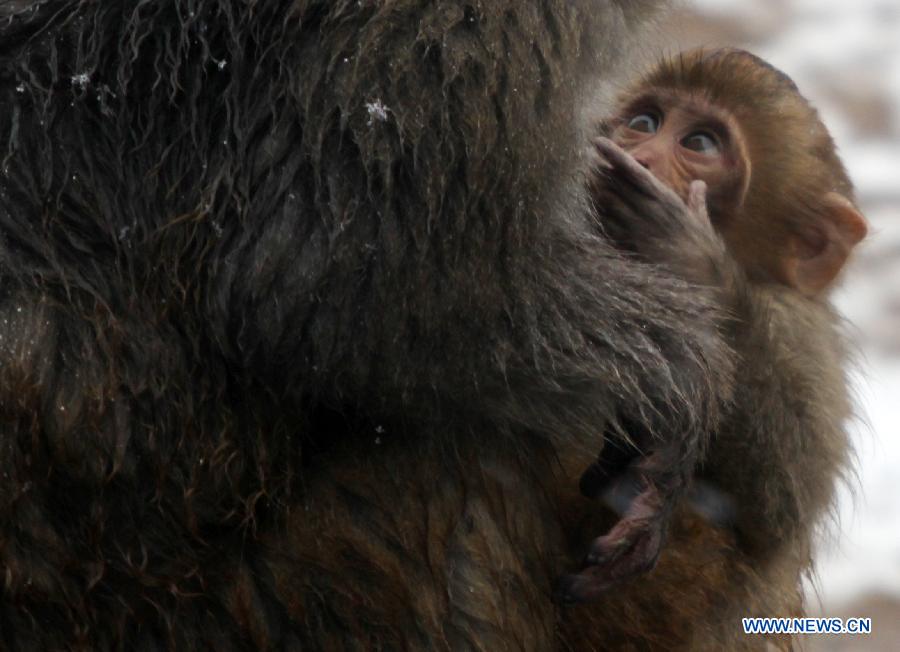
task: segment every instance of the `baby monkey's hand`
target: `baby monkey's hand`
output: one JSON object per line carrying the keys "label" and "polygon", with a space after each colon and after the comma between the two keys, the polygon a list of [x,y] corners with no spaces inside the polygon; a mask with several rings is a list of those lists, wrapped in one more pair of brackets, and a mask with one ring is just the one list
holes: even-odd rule
{"label": "baby monkey's hand", "polygon": [[666,267],[679,277],[689,282],[704,285],[717,285],[721,283],[721,266],[725,253],[724,243],[715,231],[709,217],[706,201],[706,184],[700,180],[691,182],[686,201],[609,138],[598,138],[594,142],[599,159],[590,187],[597,206],[603,207],[599,226],[618,246],[648,262]]}

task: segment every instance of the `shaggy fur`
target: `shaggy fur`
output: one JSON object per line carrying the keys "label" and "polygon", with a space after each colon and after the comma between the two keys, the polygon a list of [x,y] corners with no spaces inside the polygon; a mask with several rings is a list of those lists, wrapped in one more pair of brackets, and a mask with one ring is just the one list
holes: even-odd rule
{"label": "shaggy fur", "polygon": [[578,118],[582,92],[606,71],[647,2],[500,0],[489,2],[402,0],[185,0],[51,0],[7,5],[0,31],[0,451],[0,644],[11,650],[302,649],[550,649],[562,640],[550,594],[553,579],[584,553],[565,535],[567,502],[560,497],[601,448],[603,427],[614,414],[647,421],[662,411],[676,416],[689,449],[713,426],[731,381],[729,356],[710,297],[653,267],[624,257],[597,235],[582,187],[586,163]]}

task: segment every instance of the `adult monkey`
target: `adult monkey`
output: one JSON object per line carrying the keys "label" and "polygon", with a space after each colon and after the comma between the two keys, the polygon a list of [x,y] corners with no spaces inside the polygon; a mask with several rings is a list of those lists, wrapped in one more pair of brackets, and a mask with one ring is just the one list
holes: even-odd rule
{"label": "adult monkey", "polygon": [[[648,2],[287,2],[60,0],[13,4],[0,30],[0,133],[5,146],[0,191],[3,365],[0,369],[0,439],[5,467],[0,478],[0,640],[7,649],[176,649],[551,648],[558,635],[551,591],[555,576],[571,565],[559,499],[602,445],[601,433],[614,416],[659,429],[655,415],[666,413],[689,458],[730,388],[730,353],[717,334],[718,314],[701,291],[648,265],[626,259],[594,233],[582,176],[578,103],[620,50],[625,33],[650,10]],[[638,196],[644,211],[685,211]]]}

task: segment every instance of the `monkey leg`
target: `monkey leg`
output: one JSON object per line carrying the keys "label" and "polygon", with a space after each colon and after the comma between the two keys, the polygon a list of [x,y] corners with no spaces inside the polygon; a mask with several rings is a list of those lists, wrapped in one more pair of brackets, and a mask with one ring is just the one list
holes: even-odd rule
{"label": "monkey leg", "polygon": [[[672,513],[682,494],[685,484],[682,474],[671,472],[682,465],[672,462],[672,457],[667,450],[658,450],[646,457],[637,458],[630,468],[607,483],[603,496],[605,502],[621,514],[620,520],[604,535],[594,540],[585,559],[583,568],[579,573],[565,576],[559,582],[557,596],[560,601],[570,603],[596,600],[612,587],[654,569],[660,555]],[[586,476],[595,472],[595,465],[586,472]]]}

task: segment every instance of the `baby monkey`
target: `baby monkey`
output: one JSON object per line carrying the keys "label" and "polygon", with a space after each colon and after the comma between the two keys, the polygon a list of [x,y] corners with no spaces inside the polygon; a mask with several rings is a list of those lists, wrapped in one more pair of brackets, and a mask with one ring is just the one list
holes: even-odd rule
{"label": "baby monkey", "polygon": [[[707,504],[723,497],[737,504],[714,507],[724,521],[766,520],[747,527],[776,538],[784,535],[794,548],[805,551],[811,524],[826,507],[847,452],[842,422],[848,411],[840,336],[825,297],[855,247],[867,233],[867,222],[854,205],[853,189],[830,136],[816,112],[786,75],[747,51],[730,49],[692,50],[661,62],[621,96],[612,118],[600,127],[605,136],[595,142],[602,161],[591,191],[601,206],[635,194],[615,191],[620,185],[639,189],[648,202],[686,203],[692,220],[662,223],[633,199],[625,220],[600,224],[609,237],[650,264],[664,266],[691,283],[719,287],[722,306],[734,317],[730,335],[739,358],[738,391],[714,438],[706,465],[720,465],[720,496],[710,495]],[[595,539],[582,572],[563,578],[562,591],[568,601],[592,600],[616,583],[655,566],[673,507],[694,473],[705,442],[689,442],[666,427],[668,415],[662,415],[654,432],[640,432],[625,415],[618,426],[625,436],[609,435],[599,461],[581,480],[582,492],[592,498],[603,491],[615,497],[624,477],[635,480],[633,494],[619,499],[622,517],[605,536]],[[794,460],[764,453],[768,444],[799,449],[823,450],[826,461],[793,467]],[[743,453],[763,449],[758,465]],[[810,359],[798,363],[790,355]]]}

